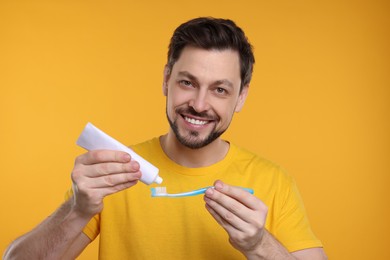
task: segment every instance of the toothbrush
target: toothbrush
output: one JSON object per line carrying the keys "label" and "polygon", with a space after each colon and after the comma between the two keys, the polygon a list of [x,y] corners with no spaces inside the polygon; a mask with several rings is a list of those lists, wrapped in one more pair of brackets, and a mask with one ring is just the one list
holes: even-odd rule
{"label": "toothbrush", "polygon": [[[152,192],[151,196],[154,197],[184,197],[193,196],[197,195],[204,194],[208,188],[214,188],[214,186],[209,186],[207,187],[202,188],[195,190],[186,192],[171,194],[167,192],[167,188],[165,187],[157,187],[151,188],[151,192]],[[247,191],[252,194],[254,194],[254,190],[253,189],[240,187],[242,189]]]}

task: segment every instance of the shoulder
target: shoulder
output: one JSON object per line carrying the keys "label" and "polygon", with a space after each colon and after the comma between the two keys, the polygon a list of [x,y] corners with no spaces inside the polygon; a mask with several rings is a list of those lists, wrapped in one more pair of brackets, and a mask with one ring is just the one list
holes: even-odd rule
{"label": "shoulder", "polygon": [[155,157],[157,156],[159,157],[161,153],[161,148],[159,140],[159,137],[155,137],[136,144],[130,145],[130,148],[139,155],[143,157],[145,159],[149,161],[154,161]]}
{"label": "shoulder", "polygon": [[131,145],[130,146],[131,149],[140,154],[145,153],[147,153],[156,150],[158,147],[159,149],[159,138],[157,137],[153,137],[152,139],[146,140],[142,142]]}
{"label": "shoulder", "polygon": [[232,157],[232,164],[233,164],[245,170],[245,172],[251,172],[252,175],[264,177],[273,179],[273,181],[277,181],[287,183],[291,183],[292,181],[291,176],[287,174],[285,170],[278,164],[257,154],[242,147],[238,146],[234,144],[231,144],[231,148],[235,154]]}
{"label": "shoulder", "polygon": [[250,151],[245,148],[238,146],[234,144],[230,144],[233,153],[233,159],[235,162],[244,164],[249,165],[253,165],[257,167],[263,167],[261,168],[277,171],[281,171],[281,167],[276,163],[251,151]]}
{"label": "shoulder", "polygon": [[158,137],[154,137],[148,140],[142,141],[142,142],[130,145],[130,148],[134,150],[134,151],[146,149],[150,149],[156,146],[156,144],[159,144],[159,139]]}

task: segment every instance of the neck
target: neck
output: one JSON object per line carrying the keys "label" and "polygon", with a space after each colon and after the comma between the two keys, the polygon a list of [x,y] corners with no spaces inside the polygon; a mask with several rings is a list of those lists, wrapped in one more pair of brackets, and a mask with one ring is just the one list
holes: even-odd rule
{"label": "neck", "polygon": [[218,138],[211,143],[202,148],[194,149],[189,148],[181,144],[177,139],[173,132],[170,131],[169,133],[165,135],[160,137],[160,142],[163,150],[169,158],[178,164],[186,167],[193,168],[204,167],[209,166],[218,162],[222,160],[226,155],[229,149],[229,143],[219,138]]}

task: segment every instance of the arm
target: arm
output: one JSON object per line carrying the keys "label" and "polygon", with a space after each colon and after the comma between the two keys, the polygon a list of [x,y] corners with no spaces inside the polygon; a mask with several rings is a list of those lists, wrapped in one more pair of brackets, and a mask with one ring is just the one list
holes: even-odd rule
{"label": "arm", "polygon": [[234,247],[245,255],[249,259],[327,259],[322,248],[306,249],[291,253],[281,244],[264,228],[268,210],[265,204],[259,199],[240,188],[227,185],[218,180],[214,185],[215,189],[208,189],[205,194],[206,208],[216,220],[227,232],[229,236],[229,241]]}
{"label": "arm", "polygon": [[[89,219],[87,219],[77,216],[77,213],[71,211],[72,204],[70,199],[56,211],[33,230],[17,239],[9,246],[4,255],[4,259],[29,259],[33,258],[42,259],[57,258],[65,253],[72,243],[77,240],[77,238],[81,236],[83,227],[88,223]],[[89,240],[82,249],[84,249],[90,242]]]}
{"label": "arm", "polygon": [[17,239],[9,246],[4,255],[4,260],[13,259],[74,259],[90,242],[89,238],[81,232],[92,217],[102,211],[104,197],[135,185],[141,176],[138,162],[130,162],[131,159],[129,155],[123,152],[109,151],[92,151],[77,157],[72,174],[72,178],[74,195],[50,216],[33,230]]}

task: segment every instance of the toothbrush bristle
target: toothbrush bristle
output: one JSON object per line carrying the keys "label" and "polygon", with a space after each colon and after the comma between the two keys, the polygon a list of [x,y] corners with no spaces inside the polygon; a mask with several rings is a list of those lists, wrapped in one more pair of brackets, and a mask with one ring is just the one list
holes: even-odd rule
{"label": "toothbrush bristle", "polygon": [[152,194],[153,196],[157,195],[166,194],[167,192],[167,188],[165,187],[155,187],[153,188],[152,189]]}

